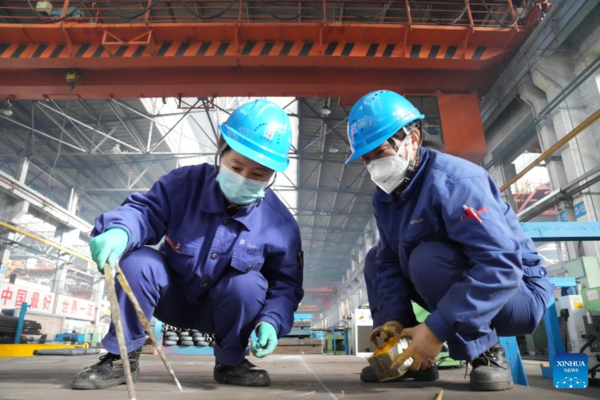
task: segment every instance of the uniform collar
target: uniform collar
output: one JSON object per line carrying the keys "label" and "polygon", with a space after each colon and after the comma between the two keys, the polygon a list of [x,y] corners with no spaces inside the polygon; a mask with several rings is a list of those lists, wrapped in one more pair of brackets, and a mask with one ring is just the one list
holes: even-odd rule
{"label": "uniform collar", "polygon": [[261,209],[264,205],[257,207],[241,208],[235,215],[230,217],[227,213],[225,199],[216,180],[216,173],[210,176],[208,184],[203,192],[201,205],[200,207],[203,212],[210,213],[220,213],[226,216],[223,218],[233,219],[239,222],[245,226],[248,231],[252,230],[253,222],[258,214],[262,212]]}
{"label": "uniform collar", "polygon": [[233,216],[231,218],[239,222],[245,226],[248,231],[251,231],[253,226],[256,226],[255,221],[262,212],[264,205],[263,203],[257,207],[255,206],[247,208],[242,208]]}
{"label": "uniform collar", "polygon": [[430,155],[431,150],[426,148],[421,147],[420,150],[419,164],[415,173],[410,183],[406,189],[399,194],[394,192],[390,194],[385,193],[382,189],[377,188],[375,195],[375,200],[379,202],[388,203],[392,202],[401,198],[408,198],[415,188],[420,185],[419,181],[422,180],[422,176],[424,175],[424,170]]}
{"label": "uniform collar", "polygon": [[208,179],[208,184],[203,192],[201,204],[201,211],[209,213],[226,213],[225,199],[220,189],[216,180],[216,173],[211,173]]}
{"label": "uniform collar", "polygon": [[426,166],[431,152],[431,150],[426,148],[421,147],[420,150],[419,164],[415,173],[410,183],[406,189],[400,193],[400,196],[404,198],[409,198],[411,194],[416,188],[421,186],[421,182],[425,173]]}

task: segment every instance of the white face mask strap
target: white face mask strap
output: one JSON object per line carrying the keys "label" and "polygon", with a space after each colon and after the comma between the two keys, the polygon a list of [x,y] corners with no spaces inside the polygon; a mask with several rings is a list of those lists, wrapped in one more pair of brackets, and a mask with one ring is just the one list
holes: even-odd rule
{"label": "white face mask strap", "polygon": [[409,169],[414,169],[416,161],[416,153],[414,153],[410,150],[411,144],[412,144],[410,139],[412,135],[413,128],[402,127],[403,131],[404,131],[406,136],[402,142],[402,144],[405,148],[406,155],[407,155],[406,159],[409,163]]}

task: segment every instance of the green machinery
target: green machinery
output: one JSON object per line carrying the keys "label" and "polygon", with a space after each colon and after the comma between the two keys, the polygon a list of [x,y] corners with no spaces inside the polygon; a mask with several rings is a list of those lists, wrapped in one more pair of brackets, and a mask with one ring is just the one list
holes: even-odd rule
{"label": "green machinery", "polygon": [[[564,294],[557,301],[557,313],[565,322],[571,352],[578,352],[585,353],[589,360],[588,366],[592,379],[600,372],[600,339],[597,328],[600,318],[600,265],[596,257],[581,257],[565,263],[565,269],[568,276],[575,279],[578,290],[573,289],[568,295]],[[565,347],[569,350],[566,342]]]}
{"label": "green machinery", "polygon": [[341,331],[337,331],[335,334],[335,351],[334,348],[333,333],[328,333],[324,338],[324,354],[341,355],[346,354],[346,350],[345,346],[346,340],[344,333]]}
{"label": "green machinery", "polygon": [[568,276],[575,277],[581,286],[581,293],[584,309],[592,311],[600,312],[600,266],[597,257],[582,257],[575,260],[565,263],[565,268],[568,272]]}

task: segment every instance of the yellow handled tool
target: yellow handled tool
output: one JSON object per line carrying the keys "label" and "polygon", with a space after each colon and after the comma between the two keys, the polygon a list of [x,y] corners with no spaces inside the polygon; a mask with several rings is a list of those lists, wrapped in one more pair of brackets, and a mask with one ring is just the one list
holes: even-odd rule
{"label": "yellow handled tool", "polygon": [[116,276],[123,290],[131,302],[136,312],[138,318],[151,339],[153,344],[165,366],[172,377],[177,386],[181,392],[183,391],[182,387],[168,361],[159,344],[149,323],[140,306],[119,265],[117,263],[116,268]]}
{"label": "yellow handled tool", "polygon": [[110,303],[112,320],[114,324],[120,353],[125,375],[128,392],[130,400],[136,400],[134,383],[133,382],[125,339],[124,331],[121,316],[121,314],[116,293],[114,279],[112,275],[112,270],[107,263],[104,268],[104,275],[106,280],[108,296]]}

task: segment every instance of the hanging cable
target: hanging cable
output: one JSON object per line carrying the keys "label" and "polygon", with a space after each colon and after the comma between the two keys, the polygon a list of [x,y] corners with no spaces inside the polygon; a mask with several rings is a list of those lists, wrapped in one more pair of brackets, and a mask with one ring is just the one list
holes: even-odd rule
{"label": "hanging cable", "polygon": [[507,28],[512,28],[516,26],[519,21],[521,15],[517,15],[514,22],[507,24],[499,20],[491,10],[485,0],[482,0],[482,3],[488,14],[492,19],[502,27]]}
{"label": "hanging cable", "polygon": [[304,10],[297,14],[293,16],[287,17],[282,17],[276,14],[266,7],[263,1],[258,1],[258,2],[263,10],[264,11],[269,15],[276,19],[285,21],[289,21],[297,19],[301,17],[306,14],[306,12],[310,10],[311,6],[315,3],[312,0],[304,9]]}
{"label": "hanging cable", "polygon": [[49,19],[44,19],[34,6],[32,5],[30,0],[28,0],[28,3],[30,8],[35,14],[39,22],[44,23],[56,23],[61,22],[71,17],[76,13],[83,7],[85,6],[85,1],[82,1],[74,8],[63,17],[61,18],[53,19],[47,20]]}
{"label": "hanging cable", "polygon": [[[393,4],[394,0],[391,0],[384,5],[381,11],[377,11],[376,13],[368,15],[364,15],[358,14],[346,8],[344,9],[344,13],[348,15],[352,16],[360,20],[373,20],[381,17],[389,8]],[[341,6],[346,3],[339,1],[336,3]]]}
{"label": "hanging cable", "polygon": [[438,25],[454,25],[460,21],[468,9],[468,5],[466,5],[459,13],[456,18],[454,18],[451,22],[443,21],[439,20],[434,17],[426,10],[415,0],[411,0],[411,4],[413,4],[419,11],[423,13],[426,18],[432,22]]}
{"label": "hanging cable", "polygon": [[66,128],[66,124],[69,108],[71,101],[71,96],[73,88],[69,86],[67,103],[64,114],[58,146],[57,153],[50,171],[50,175],[48,183],[48,195],[51,195],[52,183],[53,179],[55,179],[56,171],[56,166],[61,153],[63,137]]}
{"label": "hanging cable", "polygon": [[[132,21],[143,15],[147,12],[152,10],[157,4],[159,0],[154,0],[154,2],[147,7],[146,8],[142,7],[142,11],[138,12],[138,13],[131,16],[128,16],[120,14],[121,13],[116,10],[120,10],[119,7],[114,6],[112,1],[108,1],[106,2],[108,6],[115,15],[120,18],[125,20]],[[121,3],[123,2],[118,2]]]}
{"label": "hanging cable", "polygon": [[210,20],[218,18],[225,14],[225,13],[231,9],[236,2],[236,0],[232,0],[230,4],[227,7],[213,15],[207,15],[205,16],[200,14],[192,9],[189,5],[187,1],[183,0],[181,2],[190,14],[202,20]]}

